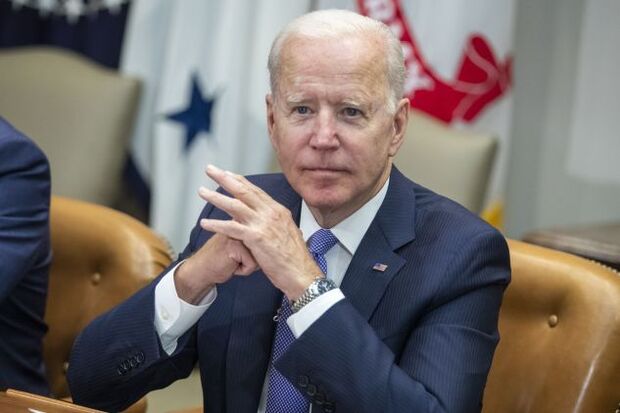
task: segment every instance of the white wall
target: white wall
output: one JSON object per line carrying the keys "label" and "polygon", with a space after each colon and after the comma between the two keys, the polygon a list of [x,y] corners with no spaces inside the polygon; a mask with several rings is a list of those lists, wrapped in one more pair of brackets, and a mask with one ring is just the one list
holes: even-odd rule
{"label": "white wall", "polygon": [[[513,124],[511,144],[511,157],[508,170],[506,230],[509,237],[519,238],[530,229],[562,225],[620,220],[620,184],[589,180],[569,172],[567,162],[571,140],[571,122],[575,100],[576,82],[581,53],[585,53],[580,44],[582,31],[583,15],[587,0],[518,0],[515,45],[515,75]],[[618,160],[615,168],[620,168],[620,153],[615,156]],[[620,39],[609,39],[616,46]],[[616,132],[616,141],[620,141],[620,132]],[[608,79],[616,84],[620,79]]]}

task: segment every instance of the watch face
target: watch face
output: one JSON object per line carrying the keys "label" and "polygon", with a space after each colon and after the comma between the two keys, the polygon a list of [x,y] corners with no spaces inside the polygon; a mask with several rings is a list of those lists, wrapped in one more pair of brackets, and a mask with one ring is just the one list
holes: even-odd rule
{"label": "watch face", "polygon": [[317,294],[322,294],[332,289],[337,288],[332,280],[326,279],[325,278],[317,281],[315,285]]}

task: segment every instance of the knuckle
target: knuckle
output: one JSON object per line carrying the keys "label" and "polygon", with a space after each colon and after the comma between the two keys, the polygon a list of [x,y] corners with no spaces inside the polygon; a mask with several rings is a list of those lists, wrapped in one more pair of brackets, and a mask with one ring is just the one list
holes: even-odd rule
{"label": "knuckle", "polygon": [[260,242],[264,239],[262,232],[263,231],[251,231],[248,235],[248,241],[252,244],[256,244]]}
{"label": "knuckle", "polygon": [[272,209],[269,209],[267,213],[267,216],[269,220],[273,221],[277,221],[281,218],[281,214],[276,210]]}
{"label": "knuckle", "polygon": [[292,214],[290,210],[289,209],[282,206],[282,205],[278,204],[274,209],[275,218],[279,220],[288,220],[292,218]]}
{"label": "knuckle", "polygon": [[248,187],[244,186],[240,186],[237,191],[237,194],[242,197],[250,194],[250,190]]}

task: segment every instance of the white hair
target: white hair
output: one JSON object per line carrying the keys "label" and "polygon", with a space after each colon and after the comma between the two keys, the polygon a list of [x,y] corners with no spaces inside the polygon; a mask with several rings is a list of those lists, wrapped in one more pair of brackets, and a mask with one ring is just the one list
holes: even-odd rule
{"label": "white hair", "polygon": [[386,59],[387,103],[389,112],[394,112],[399,101],[403,95],[405,75],[404,59],[400,42],[384,23],[347,10],[337,10],[333,9],[312,12],[301,16],[288,23],[273,41],[268,60],[268,68],[270,76],[271,93],[275,95],[279,83],[280,67],[280,59],[283,46],[289,38],[300,36],[301,37],[320,39],[336,39],[346,35],[358,35],[365,34],[374,35],[383,40],[385,46],[383,50]]}

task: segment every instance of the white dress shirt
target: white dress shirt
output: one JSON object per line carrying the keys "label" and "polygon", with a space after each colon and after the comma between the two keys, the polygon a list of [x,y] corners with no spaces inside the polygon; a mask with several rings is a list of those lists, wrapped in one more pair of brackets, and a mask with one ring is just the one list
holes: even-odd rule
{"label": "white dress shirt", "polygon": [[[155,289],[155,326],[163,348],[169,356],[175,351],[178,339],[196,323],[217,297],[217,289],[213,288],[201,301],[198,305],[189,304],[178,297],[174,282],[174,273],[180,262],[162,278]],[[325,254],[327,265],[327,276],[339,287],[352,258],[367,230],[384,200],[389,184],[389,178],[379,192],[352,215],[330,229],[339,242]],[[337,302],[344,298],[342,291],[338,288],[319,296],[287,319],[287,323],[296,339]],[[306,203],[302,201],[300,220],[300,228],[306,243],[313,233],[321,229]],[[264,383],[258,410],[258,413],[264,413],[265,409],[268,383],[268,373]]]}

